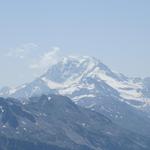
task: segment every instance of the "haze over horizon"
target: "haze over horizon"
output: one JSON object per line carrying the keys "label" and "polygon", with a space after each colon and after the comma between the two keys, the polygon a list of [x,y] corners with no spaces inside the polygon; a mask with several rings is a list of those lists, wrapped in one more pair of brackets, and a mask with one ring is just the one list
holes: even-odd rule
{"label": "haze over horizon", "polygon": [[72,2],[68,0],[61,1],[59,0],[54,1],[50,0],[28,1],[30,0],[24,1],[15,0],[11,2],[5,1],[1,2],[0,9],[1,25],[0,32],[1,34],[0,38],[1,42],[0,47],[0,67],[1,71],[0,86],[11,85],[18,85],[30,81],[46,70],[46,69],[52,62],[51,57],[56,59],[61,56],[72,55],[87,55],[99,58],[103,63],[107,65],[113,70],[124,74],[128,76],[133,76],[146,77],[150,76],[149,64],[150,64],[150,18],[149,19],[150,11],[149,7],[150,5],[150,1],[146,0],[144,3],[138,0],[129,1],[129,0],[123,2],[118,0],[106,2],[106,1],[97,0],[88,2],[84,0],[82,2],[78,0]]}

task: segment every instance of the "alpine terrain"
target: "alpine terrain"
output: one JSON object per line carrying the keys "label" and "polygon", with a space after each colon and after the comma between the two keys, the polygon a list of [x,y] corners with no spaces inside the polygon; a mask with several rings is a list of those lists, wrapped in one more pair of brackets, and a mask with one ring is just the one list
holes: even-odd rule
{"label": "alpine terrain", "polygon": [[40,96],[43,94],[54,94],[63,95],[68,97],[76,104],[102,114],[106,116],[120,126],[124,128],[145,136],[150,136],[150,127],[149,129],[150,121],[150,114],[149,110],[150,106],[150,78],[140,79],[142,78],[131,78],[119,73],[114,72],[112,71],[98,59],[92,57],[84,56],[79,57],[75,56],[69,56],[62,59],[55,64],[49,67],[48,71],[44,74],[30,83],[25,84],[15,88],[6,87],[1,90],[0,95],[3,97],[9,97],[18,98],[24,105],[30,101],[30,97],[36,96]]}
{"label": "alpine terrain", "polygon": [[5,99],[0,97],[0,149],[3,150],[149,150],[150,144],[150,138],[145,137],[135,133],[131,132],[120,127],[115,124],[109,119],[103,115],[94,111],[89,110],[76,105],[68,98],[63,96],[55,95],[41,95],[43,96],[29,98],[29,100],[27,104],[20,103],[21,99],[20,100],[9,98]]}

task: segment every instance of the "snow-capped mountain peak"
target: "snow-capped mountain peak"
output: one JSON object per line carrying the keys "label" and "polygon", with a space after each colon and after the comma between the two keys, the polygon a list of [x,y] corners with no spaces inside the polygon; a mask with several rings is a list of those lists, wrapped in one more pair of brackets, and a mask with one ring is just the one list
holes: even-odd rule
{"label": "snow-capped mountain peak", "polygon": [[106,97],[115,98],[119,100],[123,100],[133,105],[132,100],[136,101],[144,103],[149,101],[150,96],[145,96],[146,90],[144,90],[146,84],[144,83],[142,79],[137,80],[133,78],[129,78],[120,73],[116,73],[112,71],[104,64],[100,60],[93,57],[85,56],[68,56],[63,58],[55,64],[51,66],[45,74],[38,78],[34,81],[28,84],[18,87],[14,89],[7,89],[7,93],[4,89],[1,91],[1,95],[5,96],[24,97],[29,97],[35,95],[39,95],[43,93],[51,93],[60,94],[68,96],[77,102],[81,101],[87,98],[91,99],[97,97]]}
{"label": "snow-capped mountain peak", "polygon": [[86,56],[78,57],[73,56],[69,56],[64,58],[56,64],[50,67],[48,71],[41,77],[44,77],[52,81],[60,83],[64,83],[68,81],[68,80],[72,80],[72,82],[75,82],[71,79],[77,78],[77,77],[81,79],[86,77],[97,76],[101,73],[113,77],[111,78],[115,78],[118,80],[123,80],[126,78],[120,75],[121,74],[116,74],[111,71],[107,66],[102,63],[97,59],[93,57]]}
{"label": "snow-capped mountain peak", "polygon": [[49,69],[45,75],[43,76],[45,76],[51,80],[55,81],[61,83],[59,82],[63,82],[67,80],[69,80],[67,79],[73,76],[77,76],[78,74],[78,76],[84,73],[84,72],[88,72],[94,68],[98,63],[99,62],[95,59],[90,57],[83,56],[85,57],[77,57],[69,56],[64,58],[56,64],[49,68]]}

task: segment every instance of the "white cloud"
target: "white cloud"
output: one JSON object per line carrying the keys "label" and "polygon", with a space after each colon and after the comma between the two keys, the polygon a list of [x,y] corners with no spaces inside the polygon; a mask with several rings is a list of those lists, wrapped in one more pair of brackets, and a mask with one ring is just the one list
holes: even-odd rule
{"label": "white cloud", "polygon": [[5,55],[5,56],[10,57],[16,58],[23,59],[26,57],[34,50],[39,46],[33,43],[26,43],[28,44],[24,44],[14,49],[10,49]]}
{"label": "white cloud", "polygon": [[53,47],[52,49],[46,52],[41,56],[40,55],[39,59],[36,59],[33,64],[32,63],[29,67],[32,69],[39,70],[45,70],[51,65],[55,64],[57,61],[59,56],[58,54],[60,50],[61,49],[57,47]]}
{"label": "white cloud", "polygon": [[19,46],[18,48],[10,49],[5,55],[9,61],[13,69],[13,67],[18,69],[21,70],[17,72],[17,76],[19,77],[23,75],[24,77],[17,80],[22,80],[26,78],[27,78],[30,80],[31,80],[39,76],[44,73],[48,69],[50,65],[52,65],[57,62],[60,57],[59,54],[60,49],[57,47],[53,47],[49,49],[51,50],[44,50],[39,44],[39,46],[33,43],[30,43]]}

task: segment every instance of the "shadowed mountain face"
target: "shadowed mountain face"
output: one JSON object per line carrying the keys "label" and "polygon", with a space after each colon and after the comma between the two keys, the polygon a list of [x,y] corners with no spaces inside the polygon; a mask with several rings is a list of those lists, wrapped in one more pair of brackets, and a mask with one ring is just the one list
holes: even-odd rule
{"label": "shadowed mountain face", "polygon": [[150,140],[146,137],[139,135],[121,128],[115,124],[106,117],[105,116],[90,110],[86,109],[74,104],[69,98],[63,96],[53,95],[43,95],[39,97],[32,97],[28,103],[24,104],[18,102],[18,100],[13,99],[9,98],[5,99],[0,97],[0,150],[24,150],[26,149],[39,150],[90,150],[149,150],[150,144]]}
{"label": "shadowed mountain face", "polygon": [[16,128],[20,125],[19,124],[18,118],[20,118],[20,117],[28,120],[32,122],[35,122],[35,118],[29,113],[25,111],[18,105],[17,104],[14,100],[9,100],[8,98],[7,102],[5,99],[1,98],[0,99],[0,108],[1,124],[0,122],[1,126],[3,123],[4,125],[7,124],[11,127]]}

